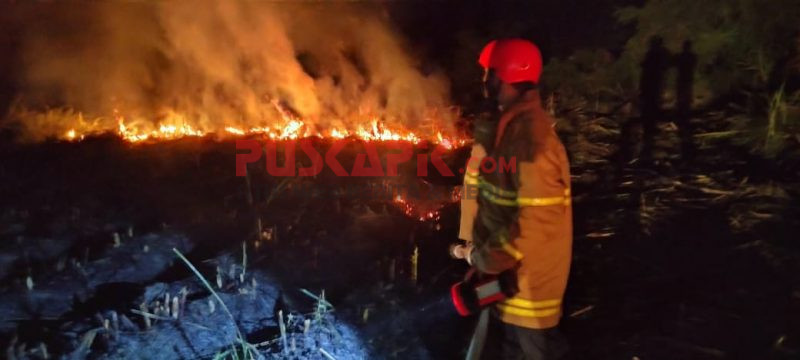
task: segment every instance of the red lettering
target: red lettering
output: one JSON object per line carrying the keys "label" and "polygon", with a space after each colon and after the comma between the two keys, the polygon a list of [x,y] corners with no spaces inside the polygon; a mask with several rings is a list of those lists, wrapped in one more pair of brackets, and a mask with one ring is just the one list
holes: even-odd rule
{"label": "red lettering", "polygon": [[417,157],[417,175],[420,177],[427,176],[427,166],[428,168],[427,159],[427,155],[425,154],[418,154]]}
{"label": "red lettering", "polygon": [[407,142],[394,142],[386,146],[392,149],[399,149],[401,153],[387,153],[386,158],[387,167],[386,174],[388,176],[398,176],[398,164],[403,163],[411,159],[413,155],[412,150],[411,144]]}
{"label": "red lettering", "polygon": [[[467,169],[478,169],[480,165],[480,159],[476,157],[472,157],[472,155],[467,161]],[[473,164],[474,162],[478,162],[474,164]]]}
{"label": "red lettering", "polygon": [[507,163],[505,157],[500,157],[498,161],[499,165],[499,171],[512,174],[516,173],[516,157],[511,157]]}
{"label": "red lettering", "polygon": [[236,140],[235,145],[237,150],[248,150],[248,153],[237,153],[235,156],[235,173],[237,177],[247,176],[247,164],[259,160],[262,154],[262,151],[260,143],[254,140]]}
{"label": "red lettering", "polygon": [[364,149],[365,149],[371,165],[370,167],[365,167],[365,155],[360,153],[356,155],[351,176],[385,176],[381,165],[380,158],[375,147],[374,143],[364,143]]}
{"label": "red lettering", "polygon": [[285,143],[284,150],[284,167],[278,167],[277,162],[277,146],[276,142],[272,141],[267,143],[266,147],[267,155],[266,163],[267,173],[273,176],[295,176],[295,141],[289,141]]}
{"label": "red lettering", "polygon": [[453,172],[449,169],[442,159],[442,154],[446,149],[441,146],[436,146],[431,154],[431,162],[438,171],[440,175],[450,177],[454,176]]}
{"label": "red lettering", "polygon": [[[488,156],[483,158],[481,162],[481,169],[483,173],[491,173],[495,171],[497,167],[497,164],[495,160],[491,157]],[[487,168],[487,164],[491,164],[491,168]]]}
{"label": "red lettering", "polygon": [[334,141],[330,149],[326,152],[325,157],[325,163],[331,168],[335,175],[340,176],[349,176],[347,172],[337,160],[336,156],[343,148],[346,142],[340,141]]}
{"label": "red lettering", "polygon": [[307,167],[303,167],[299,169],[299,176],[315,176],[322,172],[323,164],[323,157],[319,153],[314,147],[310,139],[301,139],[300,142],[300,146],[304,153],[308,156],[311,161],[311,166]]}

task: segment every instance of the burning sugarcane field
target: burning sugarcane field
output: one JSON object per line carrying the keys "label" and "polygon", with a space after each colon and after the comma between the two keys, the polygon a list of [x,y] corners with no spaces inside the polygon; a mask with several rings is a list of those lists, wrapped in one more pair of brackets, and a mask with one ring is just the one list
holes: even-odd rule
{"label": "burning sugarcane field", "polygon": [[800,359],[800,54],[800,1],[780,0],[358,1],[224,0],[124,1],[1,1],[0,15],[0,357],[8,359],[531,359]]}

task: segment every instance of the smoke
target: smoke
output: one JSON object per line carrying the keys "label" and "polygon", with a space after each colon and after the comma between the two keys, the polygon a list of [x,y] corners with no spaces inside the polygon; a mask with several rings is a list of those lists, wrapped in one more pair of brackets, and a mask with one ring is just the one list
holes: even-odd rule
{"label": "smoke", "polygon": [[[433,110],[441,117],[449,103],[448,82],[442,74],[422,74],[420,60],[408,52],[408,47],[392,28],[383,7],[373,3],[291,3],[212,1],[168,1],[156,2],[29,3],[15,5],[11,10],[21,37],[21,64],[19,101],[10,115],[28,138],[58,137],[73,128],[85,133],[115,130],[118,125],[117,115],[124,116],[129,127],[152,128],[165,121],[182,121],[204,132],[219,131],[228,125],[243,128],[274,125],[282,120],[275,104],[288,108],[321,131],[330,127],[348,127],[372,115],[417,131],[426,128]],[[450,122],[439,120],[440,127]]]}

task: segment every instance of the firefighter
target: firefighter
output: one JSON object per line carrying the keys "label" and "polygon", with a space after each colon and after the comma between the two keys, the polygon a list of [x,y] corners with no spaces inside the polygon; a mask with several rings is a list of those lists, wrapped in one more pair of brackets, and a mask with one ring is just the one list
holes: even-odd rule
{"label": "firefighter", "polygon": [[571,261],[572,235],[572,215],[570,203],[570,173],[566,152],[554,130],[554,121],[543,108],[537,87],[542,69],[541,53],[533,43],[522,39],[505,39],[489,42],[480,54],[479,63],[484,69],[484,95],[495,102],[499,115],[496,120],[477,122],[471,160],[466,164],[460,236],[467,243],[453,247],[452,256],[464,259],[480,273],[513,276],[519,291],[514,296],[498,302],[482,311],[467,355],[467,359],[563,359],[567,352],[566,342],[557,329],[562,312],[562,303]]}

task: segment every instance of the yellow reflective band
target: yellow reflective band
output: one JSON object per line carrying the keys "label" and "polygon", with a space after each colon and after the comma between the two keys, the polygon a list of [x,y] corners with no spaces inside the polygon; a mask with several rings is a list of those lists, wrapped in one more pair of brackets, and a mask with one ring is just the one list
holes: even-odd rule
{"label": "yellow reflective band", "polygon": [[533,301],[520,298],[511,298],[503,301],[504,304],[512,306],[519,308],[536,309],[541,309],[555,307],[561,305],[561,300],[559,299]]}
{"label": "yellow reflective band", "polygon": [[508,197],[512,198],[517,196],[517,191],[506,190],[499,187],[488,182],[481,178],[480,181],[481,187],[486,189],[486,190],[490,191],[499,196]]}
{"label": "yellow reflective band", "polygon": [[502,304],[497,304],[498,308],[502,313],[506,314],[510,314],[525,317],[547,317],[559,314],[561,309],[558,307],[547,309],[534,310],[530,309],[523,309]]}
{"label": "yellow reflective band", "polygon": [[464,179],[464,183],[470,185],[478,185],[478,180],[475,178],[465,177]]}
{"label": "yellow reflective band", "polygon": [[492,194],[486,189],[481,189],[480,194],[488,200],[493,203],[504,206],[518,206],[516,199],[508,199],[499,197]]}
{"label": "yellow reflective band", "polygon": [[501,245],[504,251],[513,257],[518,261],[521,260],[524,256],[521,252],[502,238],[500,238]]}
{"label": "yellow reflective band", "polygon": [[568,197],[555,197],[531,198],[519,197],[515,199],[509,199],[500,197],[493,194],[486,189],[482,188],[480,194],[489,201],[498,205],[505,206],[516,206],[520,207],[525,206],[534,206],[538,207],[545,206],[562,205],[567,206],[571,205],[571,199]]}
{"label": "yellow reflective band", "polygon": [[535,198],[519,197],[516,199],[518,206],[543,206],[562,205],[566,206],[570,204],[570,199],[567,197],[560,196],[558,197],[547,197]]}

